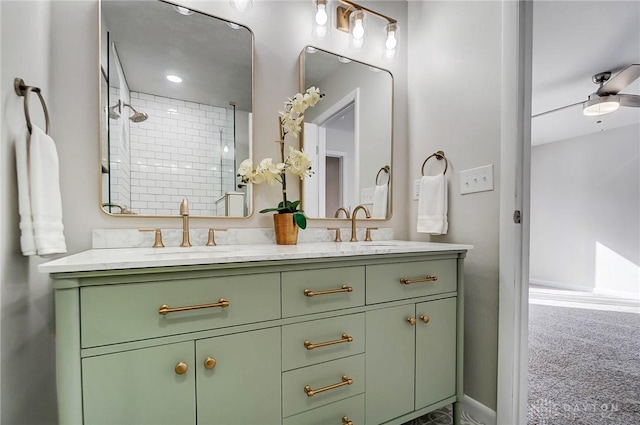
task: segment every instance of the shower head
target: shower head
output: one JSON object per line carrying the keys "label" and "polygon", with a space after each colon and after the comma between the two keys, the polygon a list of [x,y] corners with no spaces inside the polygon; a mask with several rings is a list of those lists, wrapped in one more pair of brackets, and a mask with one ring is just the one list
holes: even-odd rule
{"label": "shower head", "polygon": [[134,113],[135,114],[128,118],[133,122],[137,123],[142,122],[148,119],[149,118],[148,114],[143,112],[139,112],[136,110],[129,104],[124,103],[124,106],[129,107]]}
{"label": "shower head", "polygon": [[110,119],[118,119],[120,116],[120,100],[117,104],[108,108],[108,115]]}

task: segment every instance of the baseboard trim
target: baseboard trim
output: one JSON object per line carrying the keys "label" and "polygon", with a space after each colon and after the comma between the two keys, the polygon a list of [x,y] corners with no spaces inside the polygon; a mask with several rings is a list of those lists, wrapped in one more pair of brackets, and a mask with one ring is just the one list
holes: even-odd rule
{"label": "baseboard trim", "polygon": [[636,293],[624,291],[609,290],[607,289],[596,288],[592,291],[596,294],[600,295],[626,299],[636,301],[640,301],[640,293]]}
{"label": "baseboard trim", "polygon": [[594,288],[590,287],[583,286],[570,284],[559,282],[550,281],[535,279],[529,279],[530,284],[532,284],[550,287],[567,290],[586,292],[593,292]]}
{"label": "baseboard trim", "polygon": [[497,420],[496,416],[496,412],[485,405],[479,402],[465,394],[462,404],[462,409],[471,416],[478,421],[483,423],[486,425],[496,425]]}

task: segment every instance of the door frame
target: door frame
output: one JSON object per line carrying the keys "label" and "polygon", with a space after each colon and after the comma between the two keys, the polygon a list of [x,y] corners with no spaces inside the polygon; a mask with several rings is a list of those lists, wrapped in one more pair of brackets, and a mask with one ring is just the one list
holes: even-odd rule
{"label": "door frame", "polygon": [[[502,0],[502,91],[500,172],[501,176],[500,191],[499,292],[497,405],[496,424],[526,424],[528,373],[528,314],[530,169],[532,40],[533,2],[524,0]],[[521,213],[521,223],[515,223],[514,213],[518,209]]]}

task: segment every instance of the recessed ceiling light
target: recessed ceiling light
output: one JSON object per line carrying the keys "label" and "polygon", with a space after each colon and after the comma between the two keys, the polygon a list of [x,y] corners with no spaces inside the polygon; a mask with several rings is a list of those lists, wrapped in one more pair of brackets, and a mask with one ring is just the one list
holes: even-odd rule
{"label": "recessed ceiling light", "polygon": [[183,81],[181,77],[174,75],[167,75],[166,78],[171,82],[177,83],[181,83]]}
{"label": "recessed ceiling light", "polygon": [[191,15],[195,12],[187,8],[180,6],[174,6],[174,9],[179,13],[182,15],[187,16]]}
{"label": "recessed ceiling light", "polygon": [[230,28],[235,30],[240,29],[240,25],[232,22],[227,22],[227,24]]}

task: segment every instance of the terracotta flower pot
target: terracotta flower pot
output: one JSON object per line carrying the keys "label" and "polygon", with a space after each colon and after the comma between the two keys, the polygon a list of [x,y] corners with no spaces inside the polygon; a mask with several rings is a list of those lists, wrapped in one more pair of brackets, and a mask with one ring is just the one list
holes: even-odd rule
{"label": "terracotta flower pot", "polygon": [[293,245],[297,244],[298,227],[294,220],[292,213],[286,213],[282,214],[273,214],[274,222],[274,227],[276,238],[276,243],[282,245]]}

